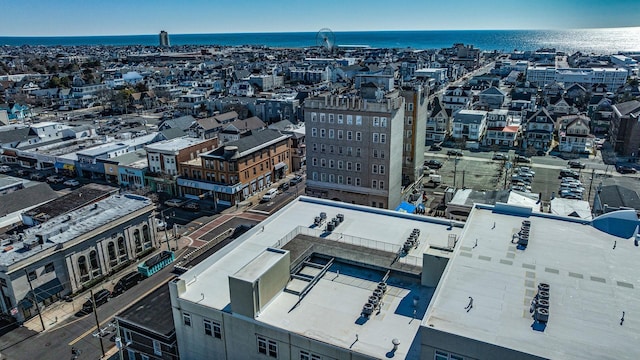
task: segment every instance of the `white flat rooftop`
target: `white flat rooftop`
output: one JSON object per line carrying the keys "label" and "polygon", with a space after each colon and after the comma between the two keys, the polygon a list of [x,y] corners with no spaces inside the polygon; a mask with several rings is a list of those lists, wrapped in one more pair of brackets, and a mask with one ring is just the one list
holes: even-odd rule
{"label": "white flat rooftop", "polygon": [[[329,235],[324,234],[321,239],[368,247],[395,253],[404,243],[414,228],[420,229],[419,245],[398,261],[422,268],[423,253],[430,251],[430,246],[447,247],[450,234],[458,238],[462,231],[461,224],[440,219],[302,196],[295,200],[233,242],[180,276],[186,282],[186,291],[180,295],[181,299],[219,310],[225,309],[230,302],[228,277],[234,274],[259,255],[268,247],[280,248],[299,234],[319,237],[324,231],[324,226],[317,228],[313,226],[314,218],[324,211],[330,220],[339,213],[344,215],[344,221]],[[330,270],[310,291],[295,310],[289,312],[298,299],[298,295],[282,292],[275,296],[271,303],[262,311],[257,320],[272,324],[286,330],[348,349],[358,333],[359,339],[351,349],[376,357],[383,357],[392,347],[391,338],[398,338],[402,344],[397,355],[407,350],[417,333],[421,316],[425,311],[433,289],[415,284],[390,284],[390,296],[384,299],[383,311],[377,316],[372,316],[365,325],[356,324],[363,307],[372,291],[381,279],[377,277],[367,278],[365,269],[361,269],[355,274],[346,274],[341,271],[338,277]],[[420,297],[424,308],[415,321],[411,321],[413,314],[406,308],[415,295]],[[289,283],[288,288],[300,288],[302,284],[296,284],[295,280]]]}
{"label": "white flat rooftop", "polygon": [[[554,217],[548,214],[518,215],[493,212],[491,208],[475,206],[467,221],[464,232],[439,284],[424,321],[423,326],[462,337],[546,358],[559,359],[638,359],[640,355],[637,343],[640,338],[640,268],[638,264],[639,248],[635,246],[633,239],[622,239],[597,230],[588,223],[577,219]],[[549,283],[549,319],[544,331],[534,330],[530,307],[539,283]],[[530,238],[526,250],[520,250],[511,242],[513,234],[519,232],[523,219],[531,222]],[[467,313],[468,297],[473,297],[473,308]],[[624,323],[619,324],[624,310],[626,317]]]}
{"label": "white flat rooftop", "polygon": [[162,141],[147,145],[144,147],[149,151],[153,152],[160,151],[165,151],[176,152],[180,150],[203,142],[208,141],[208,139],[202,139],[186,137],[181,137],[168,140]]}

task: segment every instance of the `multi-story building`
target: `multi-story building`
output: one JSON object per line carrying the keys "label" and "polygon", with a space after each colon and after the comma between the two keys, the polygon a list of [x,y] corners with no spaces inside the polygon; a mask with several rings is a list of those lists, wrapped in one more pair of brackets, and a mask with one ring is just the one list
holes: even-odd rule
{"label": "multi-story building", "polygon": [[[77,208],[54,217],[41,219],[41,222],[12,237],[12,243],[4,247],[4,251],[0,255],[0,289],[2,293],[1,309],[3,313],[14,313],[20,322],[37,314],[36,306],[50,305],[66,295],[84,290],[109,274],[117,271],[158,246],[153,219],[154,204],[148,198],[132,195],[115,195],[105,199]],[[84,189],[79,189],[68,197],[56,199],[58,206],[64,206],[64,202],[76,202]]]}
{"label": "multi-story building", "polygon": [[610,141],[614,146],[614,150],[619,154],[625,156],[638,157],[640,148],[640,125],[638,121],[640,118],[640,101],[633,100],[627,102],[615,104],[611,106],[613,110],[612,115],[610,129]]}
{"label": "multi-story building", "polygon": [[472,92],[470,88],[459,86],[456,87],[450,87],[446,89],[443,95],[441,105],[446,110],[450,110],[454,114],[459,111],[465,109],[469,109],[471,105],[472,97]]}
{"label": "multi-story building", "polygon": [[362,86],[360,96],[349,96],[324,94],[306,99],[304,103],[307,150],[307,172],[306,193],[310,196],[340,200],[345,202],[372,206],[382,208],[395,208],[401,201],[402,160],[404,135],[405,109],[404,99],[397,90],[386,92],[375,87]]}
{"label": "multi-story building", "polygon": [[402,185],[407,186],[420,178],[423,172],[424,153],[424,149],[426,134],[426,126],[428,114],[428,105],[429,89],[420,83],[414,84],[407,84],[401,87],[400,92],[405,101],[404,135],[403,146],[402,177]]}
{"label": "multi-story building", "polygon": [[426,130],[426,141],[436,143],[444,141],[451,133],[451,127],[450,110],[443,109],[437,96],[433,101],[429,116],[427,117]]}
{"label": "multi-story building", "polygon": [[616,89],[625,84],[629,73],[626,69],[618,68],[567,68],[545,67],[538,67],[534,66],[527,68],[526,75],[526,80],[530,82],[538,84],[538,86],[543,86],[555,82],[559,82],[563,83],[567,86],[574,84],[578,84],[590,87],[597,84],[604,84],[611,89]]}
{"label": "multi-story building", "polygon": [[558,147],[560,151],[565,152],[590,153],[594,146],[594,141],[595,137],[590,133],[590,120],[585,114],[580,114],[578,115],[569,115],[558,118]]}
{"label": "multi-story building", "polygon": [[168,47],[170,46],[170,42],[168,33],[166,31],[162,30],[159,34],[159,46],[162,47]]}
{"label": "multi-story building", "polygon": [[542,107],[527,118],[524,128],[525,133],[523,138],[522,145],[523,149],[532,148],[541,151],[546,151],[550,149],[555,129],[555,122],[554,120],[545,107]]}
{"label": "multi-story building", "polygon": [[296,96],[296,94],[278,94],[268,98],[264,98],[256,99],[256,115],[261,119],[267,123],[274,123],[283,120],[288,120],[294,123],[301,120],[300,101]]}
{"label": "multi-story building", "polygon": [[[631,317],[640,307],[635,301],[618,302],[611,299],[632,299],[640,271],[634,267],[634,235],[637,224],[636,210],[617,211],[591,220],[538,213],[528,206],[503,204],[473,206],[463,229],[461,223],[300,196],[276,214],[238,238],[227,251],[213,255],[169,283],[173,317],[181,360],[206,358],[239,359],[285,358],[290,359],[544,359],[624,358],[636,352],[635,345],[626,340],[636,335]],[[330,221],[315,220],[322,212]],[[616,255],[603,256],[604,248]]]}
{"label": "multi-story building", "polygon": [[224,145],[205,153],[201,153],[199,157],[188,159],[179,163],[180,178],[177,178],[180,194],[186,197],[195,198],[211,195],[217,204],[229,206],[237,204],[252,195],[267,188],[274,182],[290,173],[291,165],[290,146],[290,138],[276,130],[266,129]]}
{"label": "multi-story building", "polygon": [[452,120],[453,127],[452,138],[458,141],[474,141],[479,142],[483,139],[487,125],[487,111],[475,110],[461,110],[453,116],[453,122]]}
{"label": "multi-story building", "polygon": [[173,196],[178,194],[176,186],[176,178],[179,174],[178,164],[190,160],[196,159],[198,155],[209,151],[218,146],[218,142],[217,138],[207,139],[202,139],[186,137],[182,137],[151,144],[144,147],[147,152],[148,171],[144,179],[153,192],[165,192]]}
{"label": "multi-story building", "polygon": [[512,116],[508,114],[510,110],[502,109],[500,110],[492,110],[487,113],[487,126],[486,135],[483,140],[483,144],[491,146],[492,145],[512,147],[517,145],[518,136],[520,132],[520,126],[518,123],[514,123]]}

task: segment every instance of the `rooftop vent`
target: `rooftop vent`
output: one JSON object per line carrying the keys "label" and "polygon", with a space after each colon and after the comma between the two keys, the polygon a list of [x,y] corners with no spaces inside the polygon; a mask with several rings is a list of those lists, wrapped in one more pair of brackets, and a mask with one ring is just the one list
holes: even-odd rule
{"label": "rooftop vent", "polygon": [[531,225],[530,221],[526,220],[523,220],[522,223],[520,231],[516,234],[515,234],[517,238],[518,249],[523,250],[527,248],[528,244]]}
{"label": "rooftop vent", "polygon": [[532,299],[530,311],[534,319],[534,329],[544,329],[549,319],[549,315],[550,313],[549,309],[550,305],[549,299],[550,293],[550,288],[549,284],[545,283],[538,283],[538,291],[535,297]]}

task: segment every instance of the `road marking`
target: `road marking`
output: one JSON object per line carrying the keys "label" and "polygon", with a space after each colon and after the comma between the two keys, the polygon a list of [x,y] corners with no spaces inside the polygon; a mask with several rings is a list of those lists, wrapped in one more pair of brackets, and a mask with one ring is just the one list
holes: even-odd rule
{"label": "road marking", "polygon": [[[172,274],[165,279],[164,279],[156,286],[146,292],[137,298],[133,300],[130,304],[134,304],[141,299],[147,296],[161,286],[167,286],[167,282],[176,275]],[[73,346],[85,337],[98,330],[92,326],[91,328],[67,344],[70,346]],[[115,314],[110,316],[106,319],[99,323],[99,327],[102,328],[105,324],[110,322],[110,320]],[[70,323],[63,325],[66,326],[72,324]],[[83,319],[74,320],[75,322]]]}

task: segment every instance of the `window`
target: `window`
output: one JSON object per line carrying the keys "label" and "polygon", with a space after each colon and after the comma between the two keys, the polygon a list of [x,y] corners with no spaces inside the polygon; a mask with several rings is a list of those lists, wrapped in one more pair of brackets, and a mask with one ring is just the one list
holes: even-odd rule
{"label": "window", "polygon": [[384,174],[385,172],[385,165],[381,165],[380,164],[379,169],[380,174]]}
{"label": "window", "polygon": [[339,140],[343,140],[343,130],[338,130],[337,133],[337,137]]}
{"label": "window", "polygon": [[373,174],[377,174],[378,172],[378,166],[377,164],[373,164],[372,167],[372,172]]}
{"label": "window", "polygon": [[162,354],[161,345],[159,341],[155,340],[153,340],[153,347],[154,355],[162,356]]}
{"label": "window", "polygon": [[357,162],[356,164],[355,162],[355,171],[359,171],[357,172],[361,171],[361,163]]}
{"label": "window", "polygon": [[29,280],[33,280],[37,279],[37,274],[35,270],[33,271],[28,272],[28,278]]}
{"label": "window", "polygon": [[330,123],[334,123],[334,114],[328,114],[328,122]]}
{"label": "window", "polygon": [[320,166],[322,167],[326,167],[326,160],[325,158],[321,158],[320,162]]}
{"label": "window", "polygon": [[386,134],[381,133],[380,136],[380,143],[386,143]]}
{"label": "window", "polygon": [[321,176],[320,181],[325,182],[327,181],[326,173],[322,173],[320,174]]}
{"label": "window", "polygon": [[356,148],[356,156],[359,157],[361,156],[361,148]]}
{"label": "window", "polygon": [[313,146],[312,144],[313,151],[317,151],[318,149],[317,143],[313,143]]}
{"label": "window", "polygon": [[312,172],[312,180],[313,180],[317,181],[318,179],[318,173],[316,172]]}
{"label": "window", "polygon": [[326,129],[320,129],[320,137],[323,138],[326,136]]}
{"label": "window", "polygon": [[337,123],[339,124],[343,124],[343,116],[342,114],[338,114],[337,117]]}
{"label": "window", "polygon": [[352,169],[352,162],[347,162],[346,165],[346,170],[351,171]]}
{"label": "window", "polygon": [[342,160],[338,160],[337,165],[338,169],[342,170],[343,168],[343,162]]}
{"label": "window", "polygon": [[360,132],[356,132],[356,141],[362,141],[362,133]]}
{"label": "window", "polygon": [[372,136],[372,142],[374,143],[378,143],[379,141],[379,133],[373,133]]}
{"label": "window", "polygon": [[353,140],[353,132],[351,131],[347,131],[347,140],[349,141]]}
{"label": "window", "polygon": [[362,125],[362,116],[358,115],[356,117],[356,125]]}
{"label": "window", "polygon": [[462,356],[450,353],[444,351],[436,350],[435,353],[434,360],[465,360]]}
{"label": "window", "polygon": [[222,338],[221,333],[221,325],[217,322],[206,319],[204,319],[204,331],[206,335],[215,337],[216,338],[220,339]]}
{"label": "window", "polygon": [[312,128],[311,135],[313,137],[317,137],[317,128]]}
{"label": "window", "polygon": [[380,118],[378,117],[373,117],[372,126],[377,127],[381,126],[380,125]]}
{"label": "window", "polygon": [[312,157],[312,162],[313,166],[318,166],[318,159],[314,157],[313,159]]}
{"label": "window", "polygon": [[332,159],[330,159],[329,162],[329,168],[334,168],[335,166],[335,161]]}
{"label": "window", "polygon": [[347,125],[352,125],[353,123],[353,116],[351,115],[347,115]]}
{"label": "window", "polygon": [[50,273],[54,271],[55,270],[54,265],[53,263],[49,263],[45,265],[44,272],[46,273]]}
{"label": "window", "polygon": [[329,182],[331,183],[335,183],[335,175],[333,174],[329,174]]}
{"label": "window", "polygon": [[310,352],[301,350],[300,353],[300,360],[320,360],[322,359],[321,356]]}
{"label": "window", "polygon": [[378,189],[376,188],[378,187],[377,180],[372,180],[372,185],[370,186],[374,189]]}
{"label": "window", "polygon": [[378,158],[378,150],[376,149],[374,149],[373,148],[372,153],[373,158]]}
{"label": "window", "polygon": [[384,181],[379,181],[379,189],[384,190],[385,186],[384,188]]}
{"label": "window", "polygon": [[355,186],[361,186],[361,179],[357,177],[355,179]]}
{"label": "window", "polygon": [[329,136],[327,136],[331,139],[335,138],[334,137],[334,129],[329,129],[329,134],[328,132]]}
{"label": "window", "polygon": [[380,120],[380,127],[387,127],[387,118],[385,117],[381,117]]}
{"label": "window", "polygon": [[337,180],[338,184],[343,184],[343,177],[342,175],[338,175],[337,178],[338,182]]}
{"label": "window", "polygon": [[321,144],[321,149],[320,149],[323,154],[326,150],[326,146],[323,142],[323,144]]}
{"label": "window", "polygon": [[311,120],[312,122],[316,122],[317,120],[317,113],[313,112],[311,114]]}
{"label": "window", "polygon": [[407,103],[407,110],[409,111],[413,111],[413,103]]}
{"label": "window", "polygon": [[350,177],[346,177],[346,183],[347,185],[351,185],[352,183],[352,178]]}
{"label": "window", "polygon": [[276,358],[278,357],[277,344],[274,340],[267,339],[261,336],[257,336],[258,353],[262,354],[267,355],[270,357]]}
{"label": "window", "polygon": [[123,329],[124,338],[125,344],[127,343],[131,343],[132,341],[131,331],[127,329]]}
{"label": "window", "polygon": [[326,115],[324,113],[320,113],[320,122],[323,123],[325,122]]}
{"label": "window", "polygon": [[183,322],[185,326],[187,326],[191,327],[191,315],[188,313],[183,313]]}

